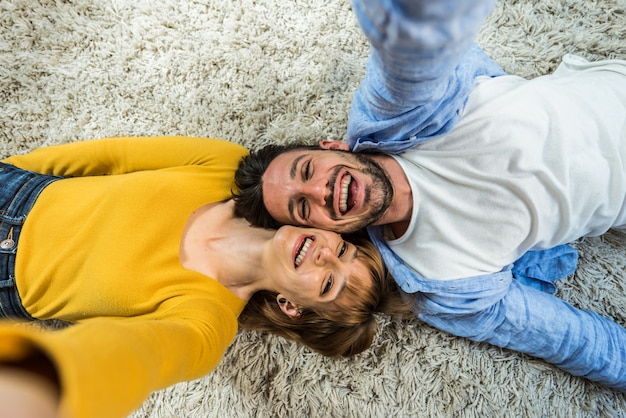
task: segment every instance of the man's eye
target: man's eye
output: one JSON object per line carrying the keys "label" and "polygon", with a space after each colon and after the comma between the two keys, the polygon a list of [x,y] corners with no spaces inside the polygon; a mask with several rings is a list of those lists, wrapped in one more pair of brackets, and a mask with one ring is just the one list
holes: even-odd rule
{"label": "man's eye", "polygon": [[308,180],[310,179],[311,171],[310,169],[311,163],[312,162],[308,161],[303,165],[303,178],[304,180]]}
{"label": "man's eye", "polygon": [[306,220],[308,217],[308,204],[306,200],[302,200],[301,204],[300,205],[300,215],[302,219],[302,220]]}
{"label": "man's eye", "polygon": [[330,291],[332,287],[333,283],[334,280],[332,276],[331,276],[327,282],[322,292],[322,295],[324,295]]}

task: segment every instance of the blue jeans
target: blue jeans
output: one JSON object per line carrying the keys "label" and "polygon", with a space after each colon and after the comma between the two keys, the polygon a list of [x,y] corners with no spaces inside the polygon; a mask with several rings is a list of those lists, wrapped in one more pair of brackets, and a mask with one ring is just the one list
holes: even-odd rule
{"label": "blue jeans", "polygon": [[0,163],[0,317],[10,317],[34,320],[23,307],[15,282],[15,261],[21,229],[27,215],[41,192],[46,186],[61,178],[54,176],[44,175],[20,169],[8,164]]}

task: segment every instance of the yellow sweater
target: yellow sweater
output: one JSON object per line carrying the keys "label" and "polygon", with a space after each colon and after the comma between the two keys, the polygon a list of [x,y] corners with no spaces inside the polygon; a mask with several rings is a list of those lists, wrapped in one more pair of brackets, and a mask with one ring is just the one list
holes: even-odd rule
{"label": "yellow sweater", "polygon": [[216,366],[237,331],[237,317],[246,304],[215,280],[183,268],[179,261],[179,245],[187,218],[198,206],[230,198],[234,172],[241,157],[247,152],[243,147],[224,141],[203,138],[157,137],[153,138],[120,138],[81,142],[40,149],[25,155],[8,158],[2,161],[33,171],[69,177],[51,184],[41,193],[23,227],[16,258],[16,282],[25,309],[36,318],[70,320],[78,323],[64,330],[37,332],[30,328],[4,324],[0,328],[0,359],[19,355],[33,345],[48,354],[57,366],[62,386],[62,412],[71,417],[123,417],[136,409],[151,392],[179,382],[203,376]]}

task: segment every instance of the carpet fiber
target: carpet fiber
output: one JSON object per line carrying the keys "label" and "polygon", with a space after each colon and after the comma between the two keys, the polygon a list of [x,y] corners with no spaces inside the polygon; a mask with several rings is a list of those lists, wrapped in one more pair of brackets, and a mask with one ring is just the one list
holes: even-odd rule
{"label": "carpet fiber", "polygon": [[[303,140],[312,143],[322,138],[342,139],[352,93],[363,75],[368,50],[347,0],[137,0],[1,0],[0,5],[0,151],[2,157],[53,144],[115,136],[182,135],[224,138],[254,148],[267,144]],[[520,354],[452,337],[412,320],[402,321],[380,316],[380,330],[372,349],[352,359],[330,360],[285,340],[253,332],[240,332],[218,368],[208,376],[154,393],[132,417],[598,417],[626,417],[626,396],[569,375],[548,364]],[[573,52],[589,59],[626,58],[625,0],[512,0],[498,4],[480,35],[479,43],[507,72],[530,78],[554,71],[563,53]],[[559,295],[579,308],[590,309],[626,325],[626,235],[611,233],[577,242],[581,264],[576,274],[559,283]]]}

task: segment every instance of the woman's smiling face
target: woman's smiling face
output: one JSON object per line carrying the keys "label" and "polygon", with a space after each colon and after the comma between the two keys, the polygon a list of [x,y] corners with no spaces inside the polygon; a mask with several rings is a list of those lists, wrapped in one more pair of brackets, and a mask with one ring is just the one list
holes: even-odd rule
{"label": "woman's smiling face", "polygon": [[331,308],[343,295],[345,287],[350,280],[360,280],[362,286],[371,287],[371,275],[368,267],[363,260],[357,257],[358,251],[355,245],[345,241],[339,234],[325,230],[287,226],[283,226],[277,232],[274,237],[269,261],[265,267],[266,271],[271,277],[280,296],[296,306],[317,309]]}

